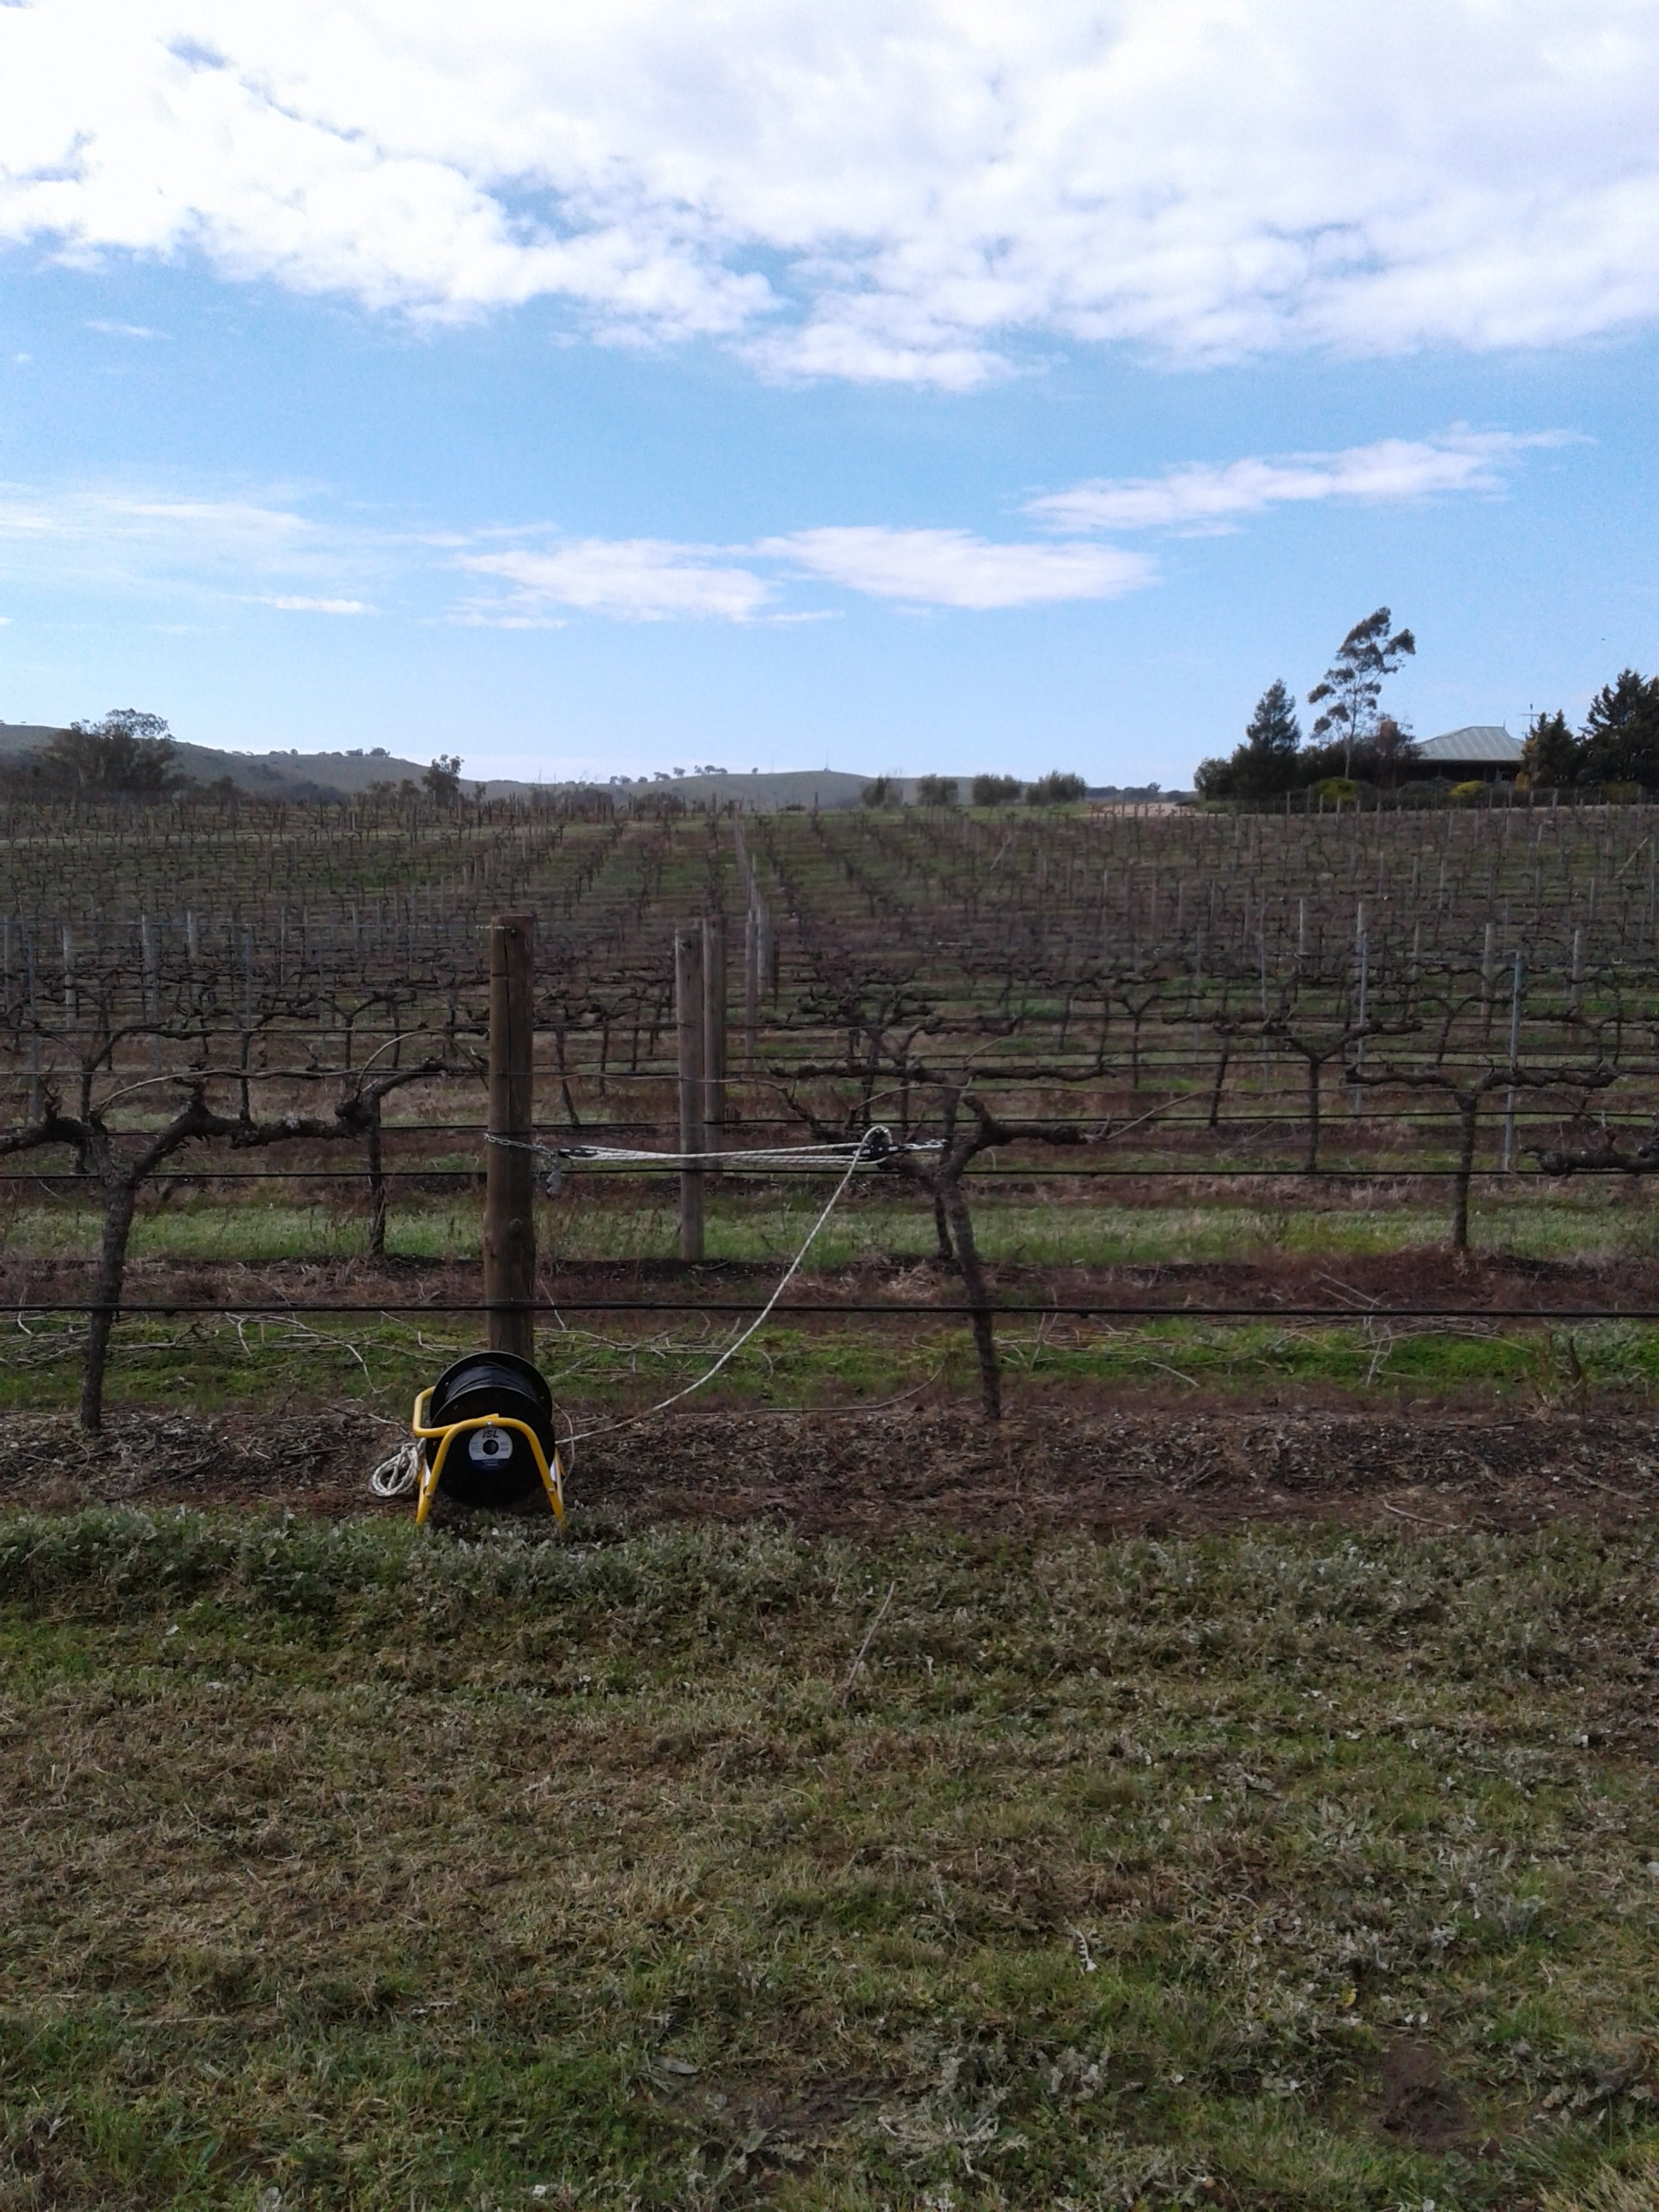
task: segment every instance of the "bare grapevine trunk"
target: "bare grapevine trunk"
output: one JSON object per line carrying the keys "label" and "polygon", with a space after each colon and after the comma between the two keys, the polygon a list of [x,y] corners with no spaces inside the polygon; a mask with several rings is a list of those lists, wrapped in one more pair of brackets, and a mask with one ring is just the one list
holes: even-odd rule
{"label": "bare grapevine trunk", "polygon": [[368,1109],[365,1140],[370,1201],[368,1249],[370,1258],[384,1257],[388,1207],[387,1184],[384,1169],[382,1115],[380,1100],[375,1097]]}
{"label": "bare grapevine trunk", "polygon": [[1207,1127],[1213,1132],[1218,1128],[1220,1105],[1232,1048],[1231,1036],[1224,1036],[1221,1043],[1212,1091],[1207,1119]]}
{"label": "bare grapevine trunk", "polygon": [[1311,1176],[1317,1172],[1321,1131],[1322,1086],[1322,1062],[1310,1055],[1307,1063],[1307,1148],[1304,1172]]}
{"label": "bare grapevine trunk", "polygon": [[136,1186],[129,1177],[106,1183],[106,1206],[97,1276],[78,1404],[78,1422],[82,1430],[93,1434],[101,1431],[106,1373],[112,1330],[118,1311],[130,1236],[136,1207]]}
{"label": "bare grapevine trunk", "polygon": [[1000,1421],[1002,1413],[1000,1373],[989,1290],[977,1255],[970,1213],[956,1174],[941,1176],[941,1196],[956,1247],[956,1256],[968,1299],[980,1378],[982,1416],[988,1421]]}

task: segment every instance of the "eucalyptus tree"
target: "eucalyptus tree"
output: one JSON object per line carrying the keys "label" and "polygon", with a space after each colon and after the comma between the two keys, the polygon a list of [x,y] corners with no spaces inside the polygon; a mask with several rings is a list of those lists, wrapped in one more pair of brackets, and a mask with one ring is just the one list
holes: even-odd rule
{"label": "eucalyptus tree", "polygon": [[1315,738],[1327,738],[1344,744],[1344,776],[1351,774],[1354,744],[1370,736],[1375,725],[1382,681],[1417,651],[1414,636],[1408,628],[1391,633],[1392,611],[1384,605],[1350,629],[1324,677],[1308,694],[1308,703],[1325,706],[1311,732]]}

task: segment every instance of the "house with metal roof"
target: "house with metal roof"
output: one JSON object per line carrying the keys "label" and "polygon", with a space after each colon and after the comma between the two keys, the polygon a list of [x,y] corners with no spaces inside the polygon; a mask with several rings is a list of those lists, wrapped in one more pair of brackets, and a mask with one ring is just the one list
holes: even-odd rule
{"label": "house with metal roof", "polygon": [[1522,744],[1502,726],[1474,724],[1418,742],[1413,769],[1459,780],[1506,780],[1516,774],[1522,758]]}

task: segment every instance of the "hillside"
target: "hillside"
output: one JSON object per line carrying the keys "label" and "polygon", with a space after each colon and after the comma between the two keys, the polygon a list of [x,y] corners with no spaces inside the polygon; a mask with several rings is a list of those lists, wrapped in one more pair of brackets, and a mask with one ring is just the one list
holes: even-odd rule
{"label": "hillside", "polygon": [[[357,796],[377,784],[418,782],[427,764],[392,756],[384,748],[307,752],[294,749],[258,753],[233,751],[175,739],[178,764],[194,781],[207,784],[225,780],[253,797],[295,800]],[[858,805],[870,775],[826,769],[690,775],[625,780],[616,787],[621,797],[659,796],[670,790],[689,805],[734,802],[743,809],[770,812],[793,806],[837,811]],[[0,762],[42,750],[59,732],[53,726],[0,722]],[[483,787],[490,797],[524,795],[538,790],[578,787],[579,780],[554,777],[532,781],[490,778]],[[907,805],[916,802],[918,779],[896,776],[890,781]],[[1109,788],[1091,794],[1146,798],[1155,793]],[[964,798],[972,778],[964,775],[957,779]]]}

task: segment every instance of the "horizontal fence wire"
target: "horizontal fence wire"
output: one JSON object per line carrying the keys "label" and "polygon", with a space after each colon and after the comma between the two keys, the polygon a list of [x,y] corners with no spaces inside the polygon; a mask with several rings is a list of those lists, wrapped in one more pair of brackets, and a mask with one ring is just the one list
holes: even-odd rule
{"label": "horizontal fence wire", "polygon": [[[1264,1304],[1189,1305],[1060,1300],[992,1304],[981,1310],[964,1304],[853,1301],[790,1301],[775,1308],[775,1317],[897,1316],[961,1321],[984,1310],[994,1318],[1027,1316],[1223,1321],[1249,1322],[1419,1320],[1644,1322],[1659,1321],[1659,1307],[1486,1307],[1420,1304],[1322,1306],[1281,1306]],[[577,1297],[534,1301],[436,1300],[154,1300],[112,1307],[104,1302],[58,1298],[7,1299],[0,1310],[15,1315],[114,1313],[124,1321],[151,1316],[420,1315],[526,1313],[557,1317],[576,1312],[700,1315],[754,1313],[768,1303],[759,1295],[747,1299],[640,1300]]]}
{"label": "horizontal fence wire", "polygon": [[[1297,1183],[1412,1183],[1460,1175],[1460,1168],[1231,1168],[1224,1161],[1196,1161],[1188,1168],[1030,1168],[988,1160],[986,1166],[963,1168],[963,1181],[1013,1183],[1153,1183],[1157,1182],[1248,1182],[1249,1176]],[[359,1168],[168,1168],[146,1179],[146,1190],[162,1183],[366,1183],[368,1171]],[[477,1168],[383,1168],[380,1177],[388,1183],[477,1183],[485,1176],[482,1160]],[[102,1186],[72,1168],[9,1168],[0,1171],[0,1183],[70,1183],[91,1198]],[[718,1166],[719,1176],[735,1183],[758,1183],[826,1172],[821,1168],[752,1168]],[[577,1160],[583,1176],[603,1175],[608,1179],[680,1174],[677,1160],[659,1168],[614,1168]],[[1562,1182],[1562,1176],[1519,1166],[1513,1168],[1470,1168],[1474,1178],[1515,1182],[1516,1176]],[[1628,1175],[1628,1168],[1578,1166],[1574,1175]],[[901,1188],[889,1179],[884,1188]]]}

